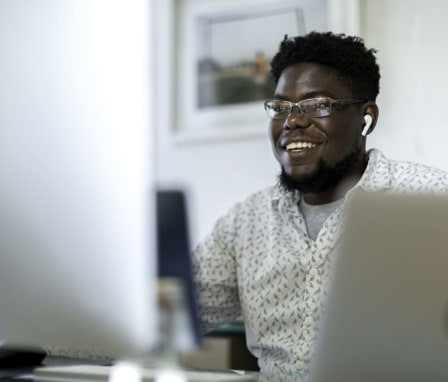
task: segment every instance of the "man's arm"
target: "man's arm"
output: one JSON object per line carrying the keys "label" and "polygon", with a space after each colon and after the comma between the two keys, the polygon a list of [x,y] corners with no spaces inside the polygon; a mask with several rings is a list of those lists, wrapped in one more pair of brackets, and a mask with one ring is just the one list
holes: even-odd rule
{"label": "man's arm", "polygon": [[209,332],[221,324],[235,320],[241,313],[237,280],[236,251],[237,229],[235,209],[217,221],[212,231],[201,244],[198,245],[194,252],[193,264],[202,328],[204,332]]}

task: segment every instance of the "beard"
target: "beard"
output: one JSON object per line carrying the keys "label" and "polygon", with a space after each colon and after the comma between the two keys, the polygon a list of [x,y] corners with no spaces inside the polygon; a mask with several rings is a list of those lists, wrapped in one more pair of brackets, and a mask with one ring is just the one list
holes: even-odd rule
{"label": "beard", "polygon": [[351,152],[334,165],[328,165],[321,159],[315,172],[304,176],[299,180],[294,180],[286,173],[283,167],[278,178],[279,184],[281,188],[288,192],[300,191],[302,193],[311,193],[322,192],[338,185],[341,181],[358,164],[361,152],[361,148],[357,145]]}

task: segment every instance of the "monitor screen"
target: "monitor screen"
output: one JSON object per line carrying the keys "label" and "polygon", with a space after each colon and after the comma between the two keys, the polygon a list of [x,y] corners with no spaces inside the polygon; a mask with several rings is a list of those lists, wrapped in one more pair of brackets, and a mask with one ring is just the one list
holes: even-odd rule
{"label": "monitor screen", "polygon": [[34,0],[1,0],[0,5],[0,85],[0,251],[2,262],[0,269],[0,340],[20,344],[35,344],[64,349],[100,349],[112,356],[124,356],[147,349],[154,343],[156,332],[156,283],[157,273],[154,238],[155,201],[151,121],[151,43],[150,2],[142,0]]}

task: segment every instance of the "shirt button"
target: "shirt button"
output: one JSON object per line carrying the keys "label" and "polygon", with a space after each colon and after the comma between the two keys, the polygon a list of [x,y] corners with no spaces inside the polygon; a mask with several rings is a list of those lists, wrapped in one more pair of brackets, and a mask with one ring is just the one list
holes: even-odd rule
{"label": "shirt button", "polygon": [[316,268],[312,268],[309,273],[311,274],[309,275],[316,276],[318,275],[318,272]]}
{"label": "shirt button", "polygon": [[297,369],[301,370],[304,367],[303,362],[299,361],[297,361],[296,365]]}
{"label": "shirt button", "polygon": [[312,317],[306,317],[305,321],[304,319],[304,324],[308,326],[312,325],[314,321]]}

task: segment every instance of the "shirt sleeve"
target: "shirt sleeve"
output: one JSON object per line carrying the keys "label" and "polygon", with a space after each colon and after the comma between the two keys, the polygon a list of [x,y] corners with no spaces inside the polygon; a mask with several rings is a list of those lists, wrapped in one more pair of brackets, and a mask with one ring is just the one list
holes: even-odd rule
{"label": "shirt sleeve", "polygon": [[196,290],[202,327],[204,333],[212,330],[221,324],[232,321],[241,315],[237,278],[236,252],[238,236],[238,229],[236,207],[229,212],[229,213],[218,220],[210,234],[196,248],[193,255],[193,267],[196,284]]}

